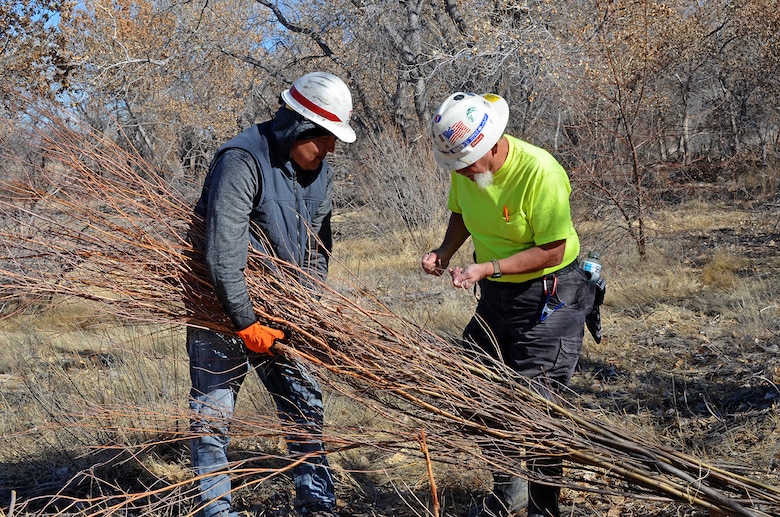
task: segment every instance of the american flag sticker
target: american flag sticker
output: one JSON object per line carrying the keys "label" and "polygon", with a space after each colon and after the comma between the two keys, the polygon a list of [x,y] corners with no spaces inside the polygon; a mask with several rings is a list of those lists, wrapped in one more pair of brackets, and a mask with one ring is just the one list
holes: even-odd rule
{"label": "american flag sticker", "polygon": [[454,143],[461,138],[467,134],[470,130],[468,126],[461,121],[458,121],[451,127],[444,131],[443,135],[449,139],[450,143]]}

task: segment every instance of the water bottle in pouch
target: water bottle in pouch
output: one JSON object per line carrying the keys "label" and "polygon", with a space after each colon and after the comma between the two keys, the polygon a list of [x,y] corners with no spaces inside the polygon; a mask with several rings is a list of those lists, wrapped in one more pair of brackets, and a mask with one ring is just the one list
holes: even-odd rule
{"label": "water bottle in pouch", "polygon": [[589,252],[587,257],[584,261],[582,265],[582,269],[590,273],[590,281],[593,283],[597,282],[601,275],[601,271],[602,267],[599,259],[600,257],[598,252],[592,251]]}

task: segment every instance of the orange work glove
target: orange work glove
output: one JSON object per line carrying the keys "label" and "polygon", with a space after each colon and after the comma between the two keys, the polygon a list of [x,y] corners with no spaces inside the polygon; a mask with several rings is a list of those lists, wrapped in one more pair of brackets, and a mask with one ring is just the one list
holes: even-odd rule
{"label": "orange work glove", "polygon": [[245,329],[237,331],[237,335],[244,341],[245,345],[249,350],[263,354],[273,355],[271,348],[276,340],[282,340],[285,336],[283,331],[275,329],[262,325],[258,322],[256,322]]}

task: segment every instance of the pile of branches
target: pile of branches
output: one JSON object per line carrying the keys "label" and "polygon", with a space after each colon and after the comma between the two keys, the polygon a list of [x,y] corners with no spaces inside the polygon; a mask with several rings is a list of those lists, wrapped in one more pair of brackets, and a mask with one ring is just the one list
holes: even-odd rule
{"label": "pile of branches", "polygon": [[[421,443],[424,457],[446,462],[467,454],[497,470],[583,490],[633,497],[661,496],[734,515],[761,516],[780,513],[780,489],[705,462],[648,438],[606,425],[595,415],[584,414],[563,400],[551,401],[538,394],[544,390],[486,357],[466,356],[460,347],[393,313],[355,281],[356,298],[319,283],[316,295],[301,283],[289,264],[280,264],[276,274],[268,274],[268,265],[277,259],[253,253],[246,277],[257,315],[288,334],[280,351],[311,363],[325,383],[386,417],[398,444]],[[16,173],[2,184],[0,199],[2,258],[0,269],[0,300],[7,316],[32,304],[76,297],[94,301],[114,316],[127,321],[201,326],[231,332],[230,324],[212,293],[196,241],[203,222],[192,215],[192,201],[174,188],[170,173],[154,169],[131,148],[125,149],[106,135],[46,112],[27,139],[39,152],[21,155],[5,148],[6,160]],[[521,460],[558,456],[571,468],[598,472],[585,486],[566,479],[542,479]]]}

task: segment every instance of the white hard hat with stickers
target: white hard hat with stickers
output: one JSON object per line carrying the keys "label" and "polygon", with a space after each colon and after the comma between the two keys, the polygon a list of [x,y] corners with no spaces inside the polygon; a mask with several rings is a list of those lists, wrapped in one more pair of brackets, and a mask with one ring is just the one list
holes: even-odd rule
{"label": "white hard hat with stickers", "polygon": [[507,102],[500,96],[493,94],[478,95],[473,93],[458,92],[449,96],[439,107],[433,118],[432,130],[434,141],[434,154],[437,164],[449,170],[458,170],[469,166],[486,154],[502,137],[509,118],[509,110]]}

